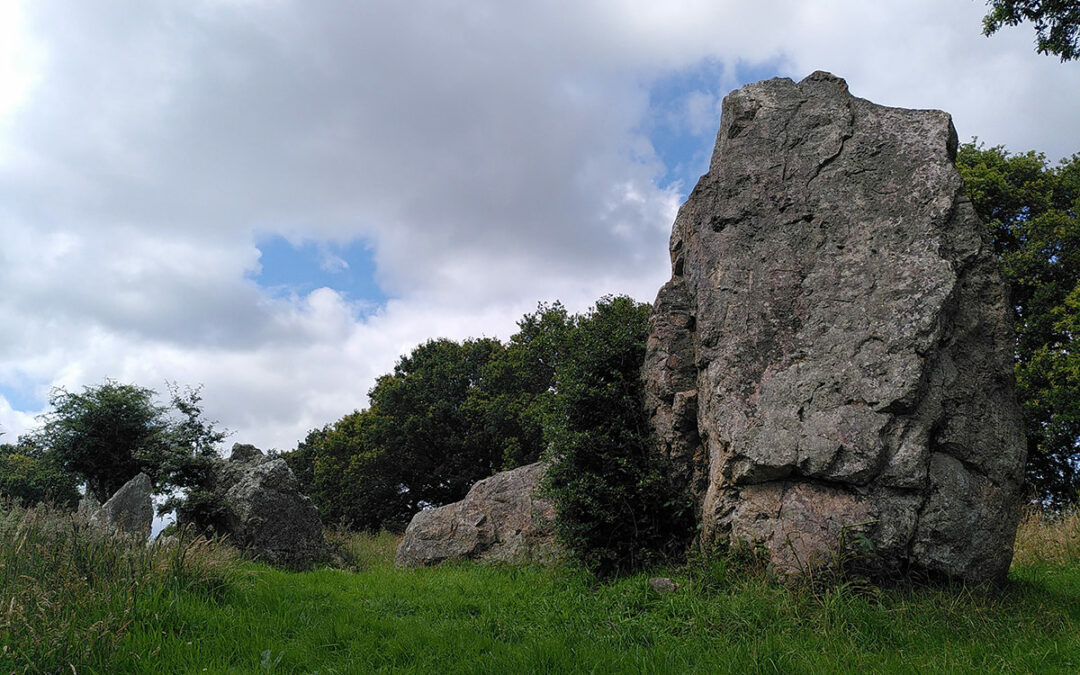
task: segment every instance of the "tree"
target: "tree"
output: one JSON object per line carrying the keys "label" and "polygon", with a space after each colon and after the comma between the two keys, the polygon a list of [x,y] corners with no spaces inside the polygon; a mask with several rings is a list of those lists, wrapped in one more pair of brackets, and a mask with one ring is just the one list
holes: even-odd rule
{"label": "tree", "polygon": [[491,339],[468,340],[462,343],[444,339],[427,341],[399,360],[393,372],[379,378],[370,393],[370,408],[351,413],[331,425],[311,431],[302,443],[284,456],[328,522],[342,522],[358,530],[403,529],[416,511],[428,506],[439,506],[463,498],[472,484],[500,470],[538,461],[545,445],[544,428],[553,401],[555,372],[573,322],[561,304],[539,305],[537,311],[519,320],[519,330],[506,345]]}
{"label": "tree", "polygon": [[379,377],[371,392],[369,409],[351,413],[332,425],[311,431],[302,444],[285,456],[293,469],[310,483],[311,495],[324,518],[364,530],[403,529],[413,514],[421,509],[461,500],[474,483],[500,470],[506,450],[508,429],[505,416],[496,411],[501,395],[486,380],[501,370],[489,367],[506,349],[499,341],[485,338],[459,343],[448,339],[430,340],[400,359],[391,373]]}
{"label": "tree", "polygon": [[519,331],[513,335],[503,351],[495,355],[486,367],[479,386],[471,392],[468,404],[473,422],[484,429],[490,440],[501,448],[501,469],[510,469],[537,461],[545,448],[544,430],[555,396],[555,374],[573,327],[573,319],[559,302],[550,304],[540,303],[536,311],[518,321]]}
{"label": "tree", "polygon": [[689,499],[672,481],[670,468],[655,447],[644,409],[644,392],[640,371],[644,359],[649,307],[625,297],[602,298],[589,313],[578,318],[556,372],[556,408],[547,431],[550,465],[544,482],[557,507],[556,531],[574,557],[600,575],[626,572],[683,552],[693,533],[694,518]]}
{"label": "tree", "polygon": [[75,507],[79,500],[76,477],[64,471],[46,457],[36,448],[26,445],[0,444],[0,497],[14,500],[24,506],[47,502],[58,506]]}
{"label": "tree", "polygon": [[1004,26],[1016,26],[1023,22],[1033,22],[1036,33],[1036,52],[1043,54],[1053,54],[1059,56],[1062,62],[1080,58],[1080,3],[1076,0],[989,0],[990,11],[983,18],[983,31],[986,36],[991,36]]}
{"label": "tree", "polygon": [[44,416],[44,426],[26,437],[25,442],[40,448],[42,453],[64,471],[75,475],[86,481],[87,491],[100,501],[105,501],[129,480],[140,472],[148,473],[158,490],[168,487],[197,488],[205,479],[209,458],[215,454],[215,445],[226,436],[202,419],[199,389],[181,391],[171,385],[171,407],[155,403],[156,391],[141,387],[108,380],[102,385],[84,387],[82,393],[72,393],[62,388],[54,389],[50,397],[51,411]]}
{"label": "tree", "polygon": [[412,511],[431,505],[441,505],[462,499],[475,482],[494,473],[501,467],[501,451],[484,425],[477,423],[475,406],[469,406],[470,395],[482,386],[487,364],[504,349],[499,341],[485,338],[458,343],[445,339],[428,341],[400,360],[392,373],[379,378],[370,395],[374,447],[393,454],[401,470],[401,486]]}
{"label": "tree", "polygon": [[169,428],[165,409],[153,402],[155,391],[141,387],[107,381],[101,386],[84,388],[83,393],[73,393],[61,388],[54,389],[48,400],[53,410],[44,416],[45,425],[31,438],[49,453],[64,470],[82,477],[86,482],[88,491],[101,502],[105,501],[129,480],[141,471],[146,471],[157,484],[160,480],[159,469],[169,451],[168,438]]}
{"label": "tree", "polygon": [[1080,343],[1080,191],[1080,154],[1052,168],[1040,153],[1009,154],[1001,146],[987,149],[973,142],[960,146],[956,161],[976,211],[989,228],[1009,291],[1010,303],[1016,313],[1016,371],[1017,393],[1023,409],[1028,449],[1027,479],[1032,498],[1059,505],[1076,499],[1080,491]]}
{"label": "tree", "polygon": [[177,523],[191,523],[204,532],[224,532],[225,505],[215,487],[215,466],[220,460],[217,446],[228,436],[227,432],[215,428],[215,423],[207,421],[203,415],[200,388],[187,388],[182,391],[174,384],[169,384],[172,417],[169,418],[167,435],[169,451],[164,454],[155,469],[162,487],[179,488],[181,492],[170,495],[159,508],[160,514],[176,510]]}

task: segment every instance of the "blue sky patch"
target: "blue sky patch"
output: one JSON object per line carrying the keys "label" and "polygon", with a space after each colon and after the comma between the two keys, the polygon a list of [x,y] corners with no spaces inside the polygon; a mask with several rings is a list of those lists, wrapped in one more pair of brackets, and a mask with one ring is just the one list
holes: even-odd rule
{"label": "blue sky patch", "polygon": [[355,240],[349,243],[319,242],[308,240],[296,245],[282,236],[273,236],[259,242],[261,272],[248,274],[250,278],[273,295],[305,295],[318,288],[329,287],[354,302],[367,303],[373,306],[385,304],[388,298],[375,280],[374,250],[365,240]]}
{"label": "blue sky patch", "polygon": [[655,81],[650,90],[650,113],[644,124],[644,129],[659,157],[666,167],[666,172],[658,182],[661,189],[679,183],[681,196],[685,197],[708,167],[719,124],[719,104],[723,97],[732,89],[751,82],[775,76],[780,62],[772,62],[751,68],[736,66],[735,84],[726,76],[723,63],[713,60],[705,60],[693,67],[674,72]]}
{"label": "blue sky patch", "polygon": [[[36,395],[37,387],[28,382],[23,384],[11,385],[0,385],[0,395],[6,399],[13,410],[24,412],[35,412],[41,410],[47,403],[46,397]],[[10,436],[11,430],[0,429],[4,435],[0,437],[0,443],[13,443],[16,439]]]}

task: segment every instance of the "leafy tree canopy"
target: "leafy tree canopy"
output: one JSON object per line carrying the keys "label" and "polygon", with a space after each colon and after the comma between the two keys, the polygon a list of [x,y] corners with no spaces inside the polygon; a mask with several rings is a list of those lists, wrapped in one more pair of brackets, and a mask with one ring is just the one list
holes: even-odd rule
{"label": "leafy tree canopy", "polygon": [[1043,54],[1051,54],[1059,56],[1062,62],[1080,58],[1080,3],[1076,0],[989,0],[990,11],[983,17],[984,35],[991,36],[1004,26],[1015,26],[1027,21],[1034,24],[1036,35],[1036,52]]}
{"label": "leafy tree canopy", "polygon": [[1040,153],[1010,154],[1000,147],[986,148],[973,142],[960,146],[956,161],[976,210],[990,230],[1016,314],[1016,372],[1018,396],[1024,411],[1028,450],[1027,478],[1033,497],[1059,504],[1075,500],[1080,492],[1080,343],[1080,210],[1080,154],[1051,167]]}
{"label": "leafy tree canopy", "polygon": [[506,345],[490,338],[459,342],[443,339],[427,341],[399,360],[392,372],[379,378],[370,393],[370,407],[312,432],[285,458],[328,522],[339,521],[358,529],[402,529],[415,512],[427,506],[437,506],[462,499],[473,483],[498,471],[537,461],[544,447],[544,424],[553,400],[555,371],[572,321],[561,304],[543,305],[520,321],[519,330]]}
{"label": "leafy tree canopy", "polygon": [[167,487],[187,487],[198,484],[202,474],[200,461],[214,454],[214,446],[226,436],[202,419],[199,391],[190,389],[183,392],[171,386],[171,406],[155,403],[156,392],[150,389],[108,380],[102,385],[85,387],[81,393],[73,393],[61,388],[55,389],[50,396],[52,411],[44,415],[44,425],[24,439],[25,443],[35,447],[65,472],[76,475],[85,481],[89,492],[100,501],[106,500],[129,480],[140,472],[147,473],[159,489]]}
{"label": "leafy tree canopy", "polygon": [[0,498],[13,499],[25,507],[44,502],[60,506],[75,507],[80,497],[75,476],[64,471],[48,458],[43,456],[39,449],[28,445],[0,444]]}

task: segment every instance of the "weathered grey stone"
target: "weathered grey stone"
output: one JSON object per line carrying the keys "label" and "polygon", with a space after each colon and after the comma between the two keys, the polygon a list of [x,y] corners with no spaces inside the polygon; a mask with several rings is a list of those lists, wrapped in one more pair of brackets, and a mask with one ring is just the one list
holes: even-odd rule
{"label": "weathered grey stone", "polygon": [[251,444],[234,443],[231,449],[229,460],[233,462],[254,463],[259,462],[264,460],[266,456],[260,449]]}
{"label": "weathered grey stone", "polygon": [[679,585],[669,578],[663,577],[656,577],[648,579],[648,582],[651,588],[661,594],[668,594],[677,592],[679,588]]}
{"label": "weathered grey stone", "polygon": [[304,568],[324,558],[326,554],[326,546],[317,510],[311,500],[300,492],[297,480],[283,458],[249,464],[226,462],[230,471],[222,471],[231,478],[233,469],[241,468],[242,472],[224,494],[227,511],[225,520],[227,533],[237,545],[248,550],[256,557],[270,563],[293,568]]}
{"label": "weathered grey stone", "polygon": [[559,556],[559,548],[554,535],[555,508],[551,501],[535,496],[545,468],[544,463],[536,463],[496,474],[475,484],[462,501],[417,513],[412,519],[398,548],[395,563],[399,568],[432,565],[448,560],[467,559],[499,563],[550,562]]}
{"label": "weathered grey stone", "polygon": [[100,502],[95,498],[91,492],[87,491],[85,495],[83,495],[78,504],[77,512],[89,518],[95,514],[101,507]]}
{"label": "weathered grey stone", "polygon": [[953,164],[957,137],[947,113],[886,108],[851,96],[843,80],[818,71],[799,83],[779,78],[743,87],[725,97],[713,161],[676,217],[670,244],[673,274],[655,302],[645,367],[646,407],[661,446],[700,505],[704,541],[750,539],[766,545],[777,568],[798,571],[830,560],[844,535],[859,532],[875,544],[885,572],[912,569],[973,581],[1002,580],[1010,564],[1025,456],[1020,416],[1013,389],[1011,326],[996,258]]}
{"label": "weathered grey stone", "polygon": [[144,539],[148,539],[151,529],[154,512],[152,498],[153,488],[151,480],[145,473],[139,473],[122,486],[117,492],[100,507],[96,507],[92,498],[84,499],[80,504],[80,509],[89,514],[91,524],[112,532],[121,533]]}

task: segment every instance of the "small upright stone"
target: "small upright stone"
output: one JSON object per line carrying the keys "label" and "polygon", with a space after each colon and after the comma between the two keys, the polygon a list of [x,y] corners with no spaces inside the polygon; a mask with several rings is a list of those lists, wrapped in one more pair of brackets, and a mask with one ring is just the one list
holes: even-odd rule
{"label": "small upright stone", "polygon": [[872,545],[882,573],[916,570],[974,582],[1002,580],[1010,566],[1026,449],[1013,385],[1010,309],[987,232],[975,214],[954,164],[957,138],[948,113],[888,108],[851,96],[843,79],[818,71],[799,83],[780,78],[749,85],[726,96],[712,163],[678,213],[670,241],[672,277],[656,296],[644,370],[647,411],[662,451],[699,504],[704,542],[744,540],[764,544],[776,569],[794,573],[834,560],[839,545],[857,538]]}
{"label": "small upright stone", "polygon": [[85,508],[90,515],[90,523],[111,532],[123,533],[146,540],[150,533],[154,514],[152,498],[153,490],[151,479],[144,473],[139,473],[122,486],[112,497],[99,507],[95,507],[92,498],[85,499],[80,504],[81,511]]}
{"label": "small upright stone", "polygon": [[295,569],[307,568],[327,557],[327,549],[317,508],[307,496],[301,493],[299,483],[284,459],[268,456],[255,446],[248,444],[234,444],[229,459],[214,459],[210,464],[210,485],[214,502],[219,506],[212,518],[202,522],[186,516],[177,517],[180,527],[194,526],[204,535],[217,534],[227,536],[234,545],[247,551],[253,556],[268,563]]}
{"label": "small upright stone", "polygon": [[649,579],[648,582],[651,588],[661,594],[669,594],[677,592],[680,586],[669,578],[663,577],[655,577]]}

